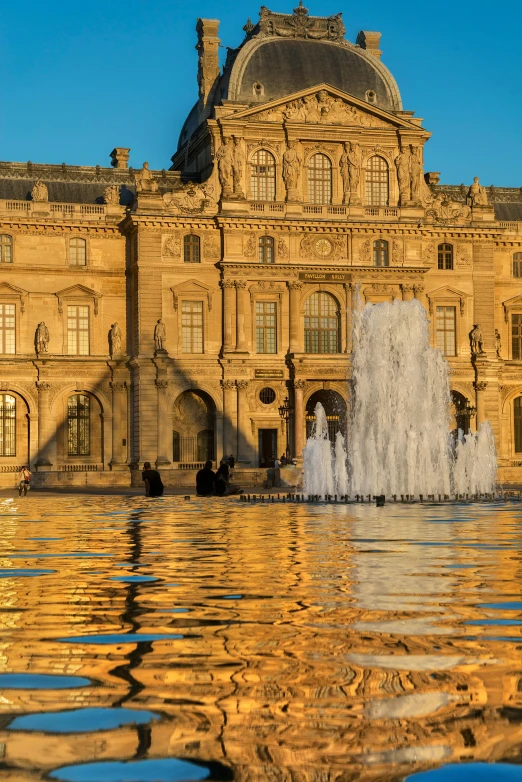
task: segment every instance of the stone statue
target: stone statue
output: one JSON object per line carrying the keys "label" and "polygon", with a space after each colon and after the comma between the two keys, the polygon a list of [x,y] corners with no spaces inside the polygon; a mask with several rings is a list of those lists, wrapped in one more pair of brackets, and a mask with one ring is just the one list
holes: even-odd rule
{"label": "stone statue", "polygon": [[219,181],[221,185],[223,194],[228,195],[231,193],[231,186],[230,181],[233,175],[234,161],[234,151],[230,144],[230,139],[225,139],[224,143],[218,148],[215,156],[218,166],[218,173]]}
{"label": "stone statue", "polygon": [[44,182],[43,183],[39,178],[35,183],[32,189],[31,194],[33,201],[48,201],[48,189]]}
{"label": "stone statue", "polygon": [[119,205],[120,201],[120,191],[118,185],[110,185],[105,188],[104,193],[104,200],[106,204]]}
{"label": "stone statue", "polygon": [[411,193],[412,200],[418,204],[421,200],[421,185],[424,180],[423,179],[422,151],[420,147],[416,148],[416,149],[412,147],[412,153],[410,157],[410,171]]}
{"label": "stone statue", "polygon": [[479,324],[475,324],[470,334],[471,350],[472,356],[479,355],[483,353],[483,341],[482,334],[480,330]]}
{"label": "stone statue", "polygon": [[407,148],[401,148],[401,150],[395,159],[395,165],[396,165],[401,205],[404,205],[410,201],[411,195],[410,153],[409,149]]}
{"label": "stone statue", "polygon": [[496,328],[495,330],[495,342],[496,354],[498,358],[501,358],[501,336],[498,330]]}
{"label": "stone statue", "polygon": [[287,188],[287,192],[290,196],[290,191],[294,191],[297,187],[297,186],[301,163],[301,159],[297,150],[297,142],[292,140],[293,141],[289,141],[288,146],[283,156],[283,179]]}
{"label": "stone statue", "polygon": [[38,324],[35,336],[36,354],[48,353],[48,345],[50,338],[49,330],[43,321]]}
{"label": "stone statue", "polygon": [[355,202],[359,200],[357,194],[359,184],[361,164],[361,154],[358,144],[351,142],[345,142],[344,147],[344,151],[339,163],[341,175],[343,182],[343,203]]}
{"label": "stone statue", "polygon": [[243,196],[241,185],[243,166],[243,154],[241,146],[241,138],[237,136],[233,136],[234,142],[232,158],[232,173],[234,194]]}
{"label": "stone statue", "polygon": [[137,193],[151,193],[159,191],[158,183],[155,180],[150,170],[148,162],[144,162],[141,171],[135,171],[134,174],[136,190]]}
{"label": "stone statue", "polygon": [[121,349],[122,333],[120,327],[116,321],[111,327],[109,334],[110,347],[110,351],[111,357],[113,357],[121,354]]}
{"label": "stone statue", "polygon": [[156,351],[160,351],[165,350],[166,336],[166,326],[160,318],[155,326],[154,333],[154,337],[155,347]]}
{"label": "stone statue", "polygon": [[478,177],[474,177],[473,183],[469,189],[467,199],[467,204],[473,208],[484,206],[488,206],[489,204],[488,196],[486,188],[480,185]]}

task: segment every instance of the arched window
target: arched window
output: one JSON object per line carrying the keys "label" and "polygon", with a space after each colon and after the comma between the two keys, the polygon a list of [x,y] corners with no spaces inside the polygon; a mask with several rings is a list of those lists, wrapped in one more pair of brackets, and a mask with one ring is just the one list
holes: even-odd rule
{"label": "arched window", "polygon": [[81,238],[72,238],[70,241],[70,264],[82,266],[86,265],[86,240]]}
{"label": "arched window", "polygon": [[379,267],[389,266],[389,246],[387,241],[382,239],[373,241],[373,254],[374,266],[381,266]]}
{"label": "arched window", "polygon": [[512,273],[513,277],[522,278],[522,252],[518,252],[513,255]]}
{"label": "arched window", "polygon": [[365,180],[366,188],[366,204],[372,206],[386,206],[389,202],[389,174],[388,165],[385,159],[379,156],[374,156],[369,158],[366,164]]}
{"label": "arched window", "polygon": [[337,302],[330,294],[318,292],[311,295],[305,302],[305,316],[304,320],[305,334],[305,353],[337,353],[339,349],[339,315]]}
{"label": "arched window", "polygon": [[200,239],[198,235],[189,234],[184,236],[183,244],[184,262],[187,263],[200,263]]}
{"label": "arched window", "polygon": [[309,199],[310,203],[321,204],[327,204],[331,203],[332,197],[332,169],[330,160],[325,154],[317,153],[311,157],[308,166],[308,179]]}
{"label": "arched window", "polygon": [[88,456],[90,453],[90,399],[87,395],[81,394],[76,394],[68,397],[68,456]]}
{"label": "arched window", "polygon": [[274,263],[274,239],[269,236],[263,236],[259,238],[258,251],[259,262],[264,263]]}
{"label": "arched window", "polygon": [[271,201],[275,200],[275,158],[271,153],[262,149],[255,152],[251,160],[250,168],[251,176],[251,186],[252,198],[257,201]]}
{"label": "arched window", "polygon": [[3,233],[0,237],[0,263],[12,263],[13,258],[12,251],[12,237]]}
{"label": "arched window", "polygon": [[209,460],[213,461],[215,457],[214,452],[214,431],[206,428],[205,430],[199,431],[197,435],[197,462],[204,462]]}
{"label": "arched window", "polygon": [[517,397],[514,401],[514,431],[515,453],[522,453],[522,397]]}
{"label": "arched window", "polygon": [[173,462],[180,462],[180,436],[178,431],[173,430]]}
{"label": "arched window", "polygon": [[16,455],[16,398],[8,394],[0,394],[0,456],[7,457]]}
{"label": "arched window", "polygon": [[453,270],[453,245],[447,243],[443,243],[438,245],[438,270]]}

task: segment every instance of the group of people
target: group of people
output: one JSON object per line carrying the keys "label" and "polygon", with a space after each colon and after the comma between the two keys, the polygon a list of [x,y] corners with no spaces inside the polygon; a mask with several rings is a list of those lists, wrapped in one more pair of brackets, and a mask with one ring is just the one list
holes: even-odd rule
{"label": "group of people", "polygon": [[[274,469],[278,469],[283,466],[287,466],[289,464],[296,464],[296,459],[287,458],[286,454],[284,454],[279,458],[276,457],[273,461],[273,465]],[[266,462],[265,458],[261,455],[259,463],[260,467],[268,467],[272,466],[271,464]]]}
{"label": "group of people", "polygon": [[231,483],[230,470],[235,466],[235,460],[232,455],[227,458],[222,459],[219,468],[215,473],[212,469],[212,461],[205,462],[205,466],[196,474],[196,491],[198,496],[226,496],[243,493],[243,490],[237,485]]}

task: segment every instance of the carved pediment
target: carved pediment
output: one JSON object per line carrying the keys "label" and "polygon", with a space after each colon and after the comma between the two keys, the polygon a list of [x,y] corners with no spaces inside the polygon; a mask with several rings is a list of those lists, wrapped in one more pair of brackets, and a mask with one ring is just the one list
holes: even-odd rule
{"label": "carved pediment", "polygon": [[469,294],[450,286],[443,286],[426,294],[429,304],[429,311],[430,315],[433,314],[433,305],[436,300],[458,300],[460,308],[460,314],[463,315],[465,307],[465,302],[470,294]]}
{"label": "carved pediment", "polygon": [[6,282],[0,282],[0,297],[18,298],[20,302],[20,310],[22,314],[25,310],[25,302],[28,292],[25,290]]}
{"label": "carved pediment", "polygon": [[178,311],[179,301],[179,297],[185,295],[200,296],[198,297],[204,296],[207,301],[208,311],[211,311],[212,305],[212,301],[213,289],[209,286],[195,279],[191,279],[170,288],[173,295],[173,305],[175,310]]}
{"label": "carved pediment", "polygon": [[93,300],[94,304],[94,316],[98,315],[98,303],[102,295],[92,289],[80,284],[77,284],[54,293],[58,300],[58,311],[60,315],[63,314],[63,302],[66,300],[75,299],[80,299],[84,298]]}
{"label": "carved pediment", "polygon": [[507,323],[509,318],[509,311],[513,309],[522,309],[522,295],[518,295],[504,301],[503,304],[505,322]]}
{"label": "carved pediment", "polygon": [[411,129],[415,127],[418,131],[418,126],[357,98],[328,85],[322,84],[316,87],[298,92],[284,98],[272,101],[265,105],[239,111],[233,115],[234,120],[241,119],[254,122],[295,123],[360,127],[391,128],[401,127]]}

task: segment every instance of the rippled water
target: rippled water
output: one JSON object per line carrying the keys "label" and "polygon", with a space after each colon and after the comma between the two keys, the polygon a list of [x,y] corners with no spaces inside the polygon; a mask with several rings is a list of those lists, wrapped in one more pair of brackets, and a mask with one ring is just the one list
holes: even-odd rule
{"label": "rippled water", "polygon": [[253,782],[290,781],[412,780],[416,782],[522,779],[522,663],[521,514],[519,505],[400,506],[316,506],[277,504],[254,506],[231,499],[52,497],[31,496],[0,504],[3,543],[0,561],[0,781],[26,782],[49,779],[77,782],[162,782],[199,779]]}

